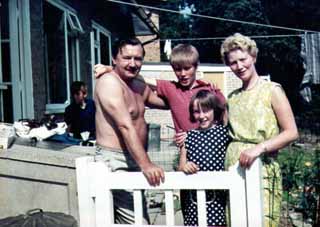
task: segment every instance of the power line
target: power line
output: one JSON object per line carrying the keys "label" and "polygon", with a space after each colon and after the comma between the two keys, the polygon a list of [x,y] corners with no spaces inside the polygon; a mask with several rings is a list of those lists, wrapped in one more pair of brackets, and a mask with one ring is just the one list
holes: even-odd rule
{"label": "power line", "polygon": [[316,33],[319,31],[317,31],[302,29],[293,28],[281,26],[271,25],[259,23],[245,21],[230,19],[220,17],[216,17],[199,14],[191,13],[183,13],[177,10],[174,10],[157,7],[151,6],[135,3],[131,3],[118,0],[105,0],[107,1],[116,3],[121,4],[133,6],[137,7],[141,7],[154,10],[172,13],[197,17],[209,19],[224,21],[235,23],[246,24],[256,26],[265,27],[269,28],[286,30],[290,31],[301,32],[309,32]]}
{"label": "power line", "polygon": [[[175,38],[169,39],[171,38],[157,40],[160,41],[164,41],[168,40],[175,41],[193,41],[210,40],[223,40],[228,37],[201,37],[197,38]],[[286,35],[262,35],[248,36],[255,39],[262,38],[281,38],[294,37],[298,37],[305,36],[302,34],[290,34]],[[156,39],[155,41],[157,41]]]}

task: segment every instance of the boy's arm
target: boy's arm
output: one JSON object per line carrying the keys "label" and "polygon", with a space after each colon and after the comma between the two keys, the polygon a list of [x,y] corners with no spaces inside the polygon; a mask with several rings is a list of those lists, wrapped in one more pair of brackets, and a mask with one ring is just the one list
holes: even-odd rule
{"label": "boy's arm", "polygon": [[144,79],[142,76],[138,75],[135,79],[136,79],[137,83],[139,83],[139,86],[143,86],[144,87],[145,105],[151,108],[164,109],[169,109],[169,107],[166,101],[162,98],[157,95],[155,91],[152,91],[152,90],[149,85],[146,84]]}
{"label": "boy's arm", "polygon": [[157,89],[157,82],[155,78],[146,78],[140,75],[139,74],[139,78],[142,77],[142,78],[147,85],[154,91]]}

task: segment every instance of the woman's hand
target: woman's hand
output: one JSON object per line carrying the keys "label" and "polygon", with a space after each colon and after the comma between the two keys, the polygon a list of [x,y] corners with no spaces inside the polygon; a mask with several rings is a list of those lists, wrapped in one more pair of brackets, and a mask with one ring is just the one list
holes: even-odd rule
{"label": "woman's hand", "polygon": [[188,161],[182,168],[181,170],[185,173],[188,174],[193,174],[199,171],[199,166],[192,162]]}
{"label": "woman's hand", "polygon": [[264,151],[263,145],[259,144],[254,147],[249,149],[247,149],[241,152],[239,160],[240,166],[244,168],[249,168],[258,156],[259,157]]}
{"label": "woman's hand", "polygon": [[111,66],[109,66],[101,64],[96,64],[94,67],[94,73],[95,79],[97,79],[105,73],[108,73],[112,71],[113,69],[113,67]]}

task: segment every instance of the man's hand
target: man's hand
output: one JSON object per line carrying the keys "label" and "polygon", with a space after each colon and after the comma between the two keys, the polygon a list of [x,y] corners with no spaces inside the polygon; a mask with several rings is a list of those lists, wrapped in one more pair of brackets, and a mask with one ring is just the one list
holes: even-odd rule
{"label": "man's hand", "polygon": [[147,165],[146,166],[141,168],[141,169],[143,173],[147,179],[150,185],[155,186],[157,186],[161,184],[159,183],[163,183],[165,179],[164,170],[160,167],[152,163],[151,163]]}
{"label": "man's hand", "polygon": [[182,171],[187,174],[193,174],[199,171],[199,166],[192,162],[189,161],[183,166]]}
{"label": "man's hand", "polygon": [[183,146],[187,136],[187,133],[180,130],[180,131],[175,134],[174,139],[177,146],[179,147]]}
{"label": "man's hand", "polygon": [[96,64],[94,67],[94,75],[96,79],[97,79],[105,73],[108,73],[112,71],[113,69],[113,67],[111,66],[109,66],[101,64]]}

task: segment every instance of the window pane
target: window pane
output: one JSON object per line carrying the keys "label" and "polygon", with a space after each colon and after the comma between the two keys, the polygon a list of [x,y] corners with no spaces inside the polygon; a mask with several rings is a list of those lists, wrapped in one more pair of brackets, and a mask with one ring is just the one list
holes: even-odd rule
{"label": "window pane", "polygon": [[12,87],[10,86],[7,87],[9,88],[5,90],[1,90],[3,91],[3,99],[4,117],[4,122],[13,123],[13,110],[12,93]]}
{"label": "window pane", "polygon": [[95,60],[95,64],[101,63],[99,59],[99,56],[98,53],[99,55],[98,50],[99,52],[98,48],[94,48]]}
{"label": "window pane", "polygon": [[7,0],[3,1],[0,1],[0,19],[1,23],[0,25],[1,39],[8,39],[9,37],[9,25],[8,2]]}
{"label": "window pane", "polygon": [[3,82],[11,82],[11,71],[10,64],[11,66],[10,59],[10,50],[9,43],[7,42],[1,44],[2,57],[2,61],[1,63],[2,67],[3,79],[2,77]]}
{"label": "window pane", "polygon": [[77,16],[69,12],[67,15],[69,24],[70,24],[71,28],[71,29],[76,30],[80,32],[83,32],[83,30],[77,17]]}
{"label": "window pane", "polygon": [[98,35],[99,31],[96,29],[94,29],[94,41],[96,42],[98,39]]}
{"label": "window pane", "polygon": [[70,85],[73,81],[77,80],[77,67],[76,61],[77,57],[76,52],[76,38],[72,37],[73,36],[68,36],[68,42],[69,66],[69,77]]}
{"label": "window pane", "polygon": [[45,47],[47,68],[47,85],[48,95],[47,99],[48,103],[64,103],[67,99],[67,89],[66,67],[65,44],[64,30],[65,26],[64,19],[64,15],[62,11],[49,4],[45,2],[44,5],[44,31],[46,39],[46,43]]}
{"label": "window pane", "polygon": [[100,39],[101,55],[101,63],[103,64],[110,65],[110,50],[109,41],[109,37],[105,36],[104,34],[100,33]]}

